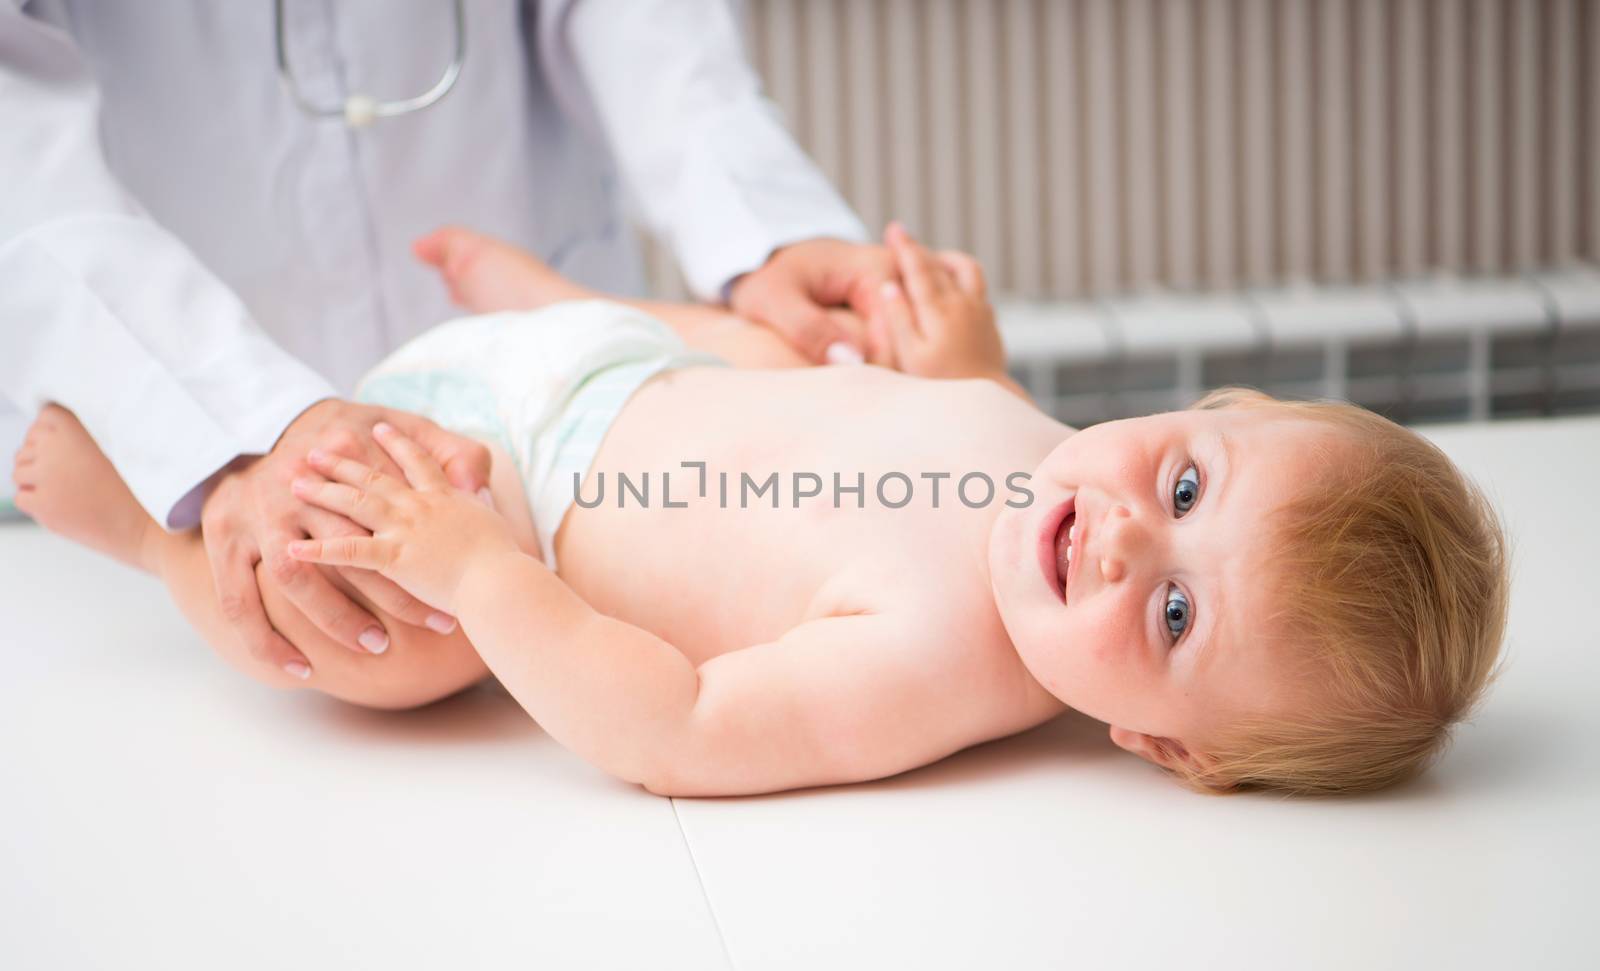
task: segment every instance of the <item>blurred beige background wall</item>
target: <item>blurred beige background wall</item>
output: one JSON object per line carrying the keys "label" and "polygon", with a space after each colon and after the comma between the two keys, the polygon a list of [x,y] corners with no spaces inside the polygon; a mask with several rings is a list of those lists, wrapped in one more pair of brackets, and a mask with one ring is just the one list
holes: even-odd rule
{"label": "blurred beige background wall", "polygon": [[[980,256],[999,292],[1027,298],[1069,299],[1164,290],[1224,290],[1288,283],[1347,283],[1447,274],[1503,276],[1600,258],[1600,0],[747,0],[749,50],[799,139],[872,227],[897,217],[938,246],[964,248]],[[670,290],[674,270],[656,253],[655,278]]]}

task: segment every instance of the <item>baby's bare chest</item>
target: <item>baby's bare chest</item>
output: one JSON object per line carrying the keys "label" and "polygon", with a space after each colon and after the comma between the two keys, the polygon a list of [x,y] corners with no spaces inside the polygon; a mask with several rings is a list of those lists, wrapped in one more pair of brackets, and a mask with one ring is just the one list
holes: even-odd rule
{"label": "baby's bare chest", "polygon": [[834,383],[817,368],[789,380],[758,381],[753,374],[684,372],[643,388],[612,427],[556,539],[562,577],[598,609],[662,635],[696,660],[777,638],[803,621],[831,613],[913,609],[940,620],[937,629],[978,648],[996,639],[975,637],[968,625],[997,629],[986,566],[989,527],[1005,503],[1023,500],[1037,445],[1014,442],[999,430],[1016,425],[1009,396],[982,388],[966,389],[953,404],[941,404],[949,390],[924,381],[903,394],[904,378],[870,373]]}
{"label": "baby's bare chest", "polygon": [[[651,505],[642,504],[631,485],[620,504],[611,493],[618,480],[607,474],[605,504],[571,511],[556,545],[563,579],[598,610],[658,633],[698,663],[727,651],[772,641],[803,622],[828,615],[909,611],[930,619],[941,640],[978,646],[994,611],[984,568],[986,528],[977,516],[946,516],[933,509],[857,507],[848,497],[836,506],[828,496],[805,496],[797,507],[790,497],[794,481],[783,480],[757,502],[734,484],[725,503],[714,484],[705,497],[690,489],[683,507],[666,507],[660,481],[652,485]],[[600,471],[585,485],[600,495]],[[798,492],[812,492],[816,483],[802,477]],[[946,651],[945,644],[929,643],[930,656]],[[673,503],[679,501],[675,475],[670,486]],[[776,487],[784,489],[775,505],[769,496]]]}

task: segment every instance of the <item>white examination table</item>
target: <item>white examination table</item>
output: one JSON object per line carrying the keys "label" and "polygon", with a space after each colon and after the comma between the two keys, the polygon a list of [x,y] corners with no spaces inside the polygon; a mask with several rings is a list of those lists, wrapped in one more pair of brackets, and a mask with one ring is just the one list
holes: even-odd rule
{"label": "white examination table", "polygon": [[1486,707],[1434,773],[1378,797],[1316,801],[1194,796],[1112,748],[1096,725],[1064,720],[883,783],[750,799],[669,801],[612,781],[556,747],[499,690],[479,689],[421,712],[383,715],[259,687],[223,668],[188,629],[157,583],[19,523],[0,527],[0,968],[573,967],[633,968],[1600,967],[1592,915],[1600,835],[1600,418],[1438,429],[1436,438],[1492,491],[1513,531],[1516,573],[1508,668]]}

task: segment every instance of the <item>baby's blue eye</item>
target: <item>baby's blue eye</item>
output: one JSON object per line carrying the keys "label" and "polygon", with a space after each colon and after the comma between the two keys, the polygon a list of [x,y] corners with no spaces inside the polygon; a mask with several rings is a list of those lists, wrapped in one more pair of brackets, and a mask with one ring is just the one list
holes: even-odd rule
{"label": "baby's blue eye", "polygon": [[1184,593],[1174,584],[1169,584],[1168,593],[1163,610],[1166,627],[1175,640],[1183,634],[1189,623],[1191,611],[1190,605]]}
{"label": "baby's blue eye", "polygon": [[1187,467],[1183,471],[1174,487],[1173,494],[1174,510],[1179,518],[1192,509],[1198,498],[1200,486],[1198,472],[1195,466],[1191,464]]}

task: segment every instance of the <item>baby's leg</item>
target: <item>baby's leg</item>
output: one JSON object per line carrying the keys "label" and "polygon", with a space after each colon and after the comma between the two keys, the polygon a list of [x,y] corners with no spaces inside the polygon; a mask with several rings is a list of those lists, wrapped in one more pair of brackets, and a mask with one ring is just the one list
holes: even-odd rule
{"label": "baby's leg", "polygon": [[772,329],[747,320],[721,308],[701,304],[625,299],[620,302],[637,308],[666,323],[694,350],[715,354],[737,367],[755,369],[799,368],[813,365]]}
{"label": "baby's leg", "polygon": [[617,298],[595,292],[566,279],[532,254],[492,237],[458,228],[444,228],[418,240],[414,247],[418,257],[441,271],[455,303],[475,313],[538,309],[560,301],[604,298],[635,307],[670,325],[691,348],[717,354],[736,366],[750,368],[808,367],[810,363],[775,332],[720,308],[701,304]]}
{"label": "baby's leg", "polygon": [[[170,535],[145,513],[74,414],[53,404],[41,412],[17,457],[18,506],[51,530],[161,578],[186,617],[226,662],[259,681],[281,687],[310,687],[353,703],[382,708],[412,707],[442,698],[483,679],[488,672],[459,629],[449,637],[406,625],[383,613],[331,571],[330,579],[382,622],[391,635],[390,649],[380,656],[356,654],[326,637],[289,603],[280,586],[258,565],[257,575],[264,605],[274,627],[303,652],[314,670],[306,682],[255,660],[231,633],[216,596],[209,563],[198,531]],[[496,500],[503,509],[517,505],[525,509],[512,471],[498,457],[494,471]],[[506,474],[512,477],[513,496],[504,496]],[[522,509],[511,509],[514,522]]]}

